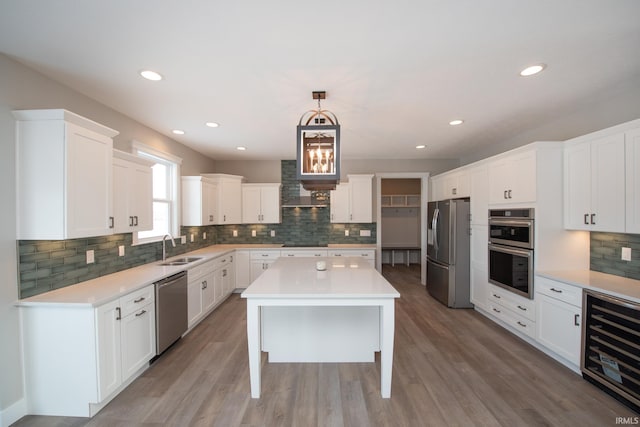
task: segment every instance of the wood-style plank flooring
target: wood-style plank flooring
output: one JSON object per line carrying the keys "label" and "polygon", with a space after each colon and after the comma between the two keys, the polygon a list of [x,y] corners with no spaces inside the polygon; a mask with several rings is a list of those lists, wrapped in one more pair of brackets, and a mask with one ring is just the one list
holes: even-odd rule
{"label": "wood-style plank flooring", "polygon": [[235,293],[189,334],[181,340],[97,415],[93,419],[81,418],[28,416],[17,422],[16,426],[279,426],[567,426],[616,426],[616,417],[632,417],[636,414],[555,361],[472,310],[450,310],[431,298],[419,283],[419,272],[415,267],[384,266],[384,274],[401,294],[396,306],[396,330],[391,400],[380,398],[380,363],[326,364],[268,364],[263,354],[262,398],[250,399],[246,330],[245,302]]}

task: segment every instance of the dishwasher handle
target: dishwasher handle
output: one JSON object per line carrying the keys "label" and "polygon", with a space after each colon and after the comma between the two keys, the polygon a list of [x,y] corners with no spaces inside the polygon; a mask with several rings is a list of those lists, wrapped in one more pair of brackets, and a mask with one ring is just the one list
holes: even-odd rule
{"label": "dishwasher handle", "polygon": [[182,271],[182,272],[172,275],[154,283],[154,286],[155,284],[157,288],[162,288],[170,284],[187,276],[187,272],[186,271]]}

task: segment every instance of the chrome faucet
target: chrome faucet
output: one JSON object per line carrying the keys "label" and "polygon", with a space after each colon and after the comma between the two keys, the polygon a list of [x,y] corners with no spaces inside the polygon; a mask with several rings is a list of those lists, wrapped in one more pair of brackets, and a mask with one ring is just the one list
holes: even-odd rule
{"label": "chrome faucet", "polygon": [[162,261],[165,261],[166,259],[166,241],[167,237],[170,239],[173,247],[177,247],[176,246],[175,242],[172,236],[168,234],[167,234],[163,236],[162,243]]}

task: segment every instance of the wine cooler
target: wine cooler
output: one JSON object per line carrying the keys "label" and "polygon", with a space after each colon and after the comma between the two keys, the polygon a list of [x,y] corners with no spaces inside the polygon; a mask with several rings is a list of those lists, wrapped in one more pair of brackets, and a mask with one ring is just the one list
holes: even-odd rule
{"label": "wine cooler", "polygon": [[640,304],[588,290],[583,290],[583,316],[581,370],[583,374],[583,378],[597,386],[627,405],[635,411],[640,413]]}

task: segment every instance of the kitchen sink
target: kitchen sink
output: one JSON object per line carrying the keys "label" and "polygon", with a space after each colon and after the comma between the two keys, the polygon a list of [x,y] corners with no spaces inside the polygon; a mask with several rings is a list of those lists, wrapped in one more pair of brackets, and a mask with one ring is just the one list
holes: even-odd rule
{"label": "kitchen sink", "polygon": [[165,266],[174,266],[185,265],[202,259],[202,257],[184,257],[182,258],[178,258],[162,262],[158,265]]}

